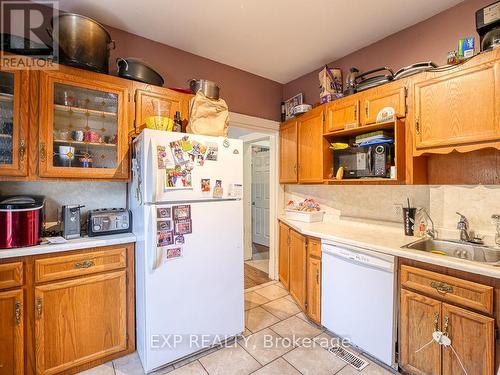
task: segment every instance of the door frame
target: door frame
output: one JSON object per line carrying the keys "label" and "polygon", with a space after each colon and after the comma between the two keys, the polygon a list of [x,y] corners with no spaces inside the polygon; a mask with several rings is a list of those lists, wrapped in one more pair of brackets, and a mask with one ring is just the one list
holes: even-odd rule
{"label": "door frame", "polygon": [[[273,280],[278,280],[278,263],[279,239],[278,216],[284,203],[284,186],[279,184],[278,162],[279,160],[279,129],[280,123],[276,121],[230,112],[229,121],[229,126],[235,128],[251,130],[261,134],[254,136],[251,135],[240,137],[247,144],[268,138],[270,146],[270,168],[269,173],[270,179],[269,183],[270,191],[270,196],[269,231],[270,235],[269,264],[269,272],[268,277]],[[251,206],[249,211],[244,209],[244,222],[247,223],[248,215],[251,228]],[[251,237],[245,239],[247,247],[249,240],[251,245]]]}

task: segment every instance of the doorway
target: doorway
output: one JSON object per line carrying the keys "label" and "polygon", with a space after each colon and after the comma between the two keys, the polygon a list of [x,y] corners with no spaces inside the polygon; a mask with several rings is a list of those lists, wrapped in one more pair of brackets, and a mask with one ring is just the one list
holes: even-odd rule
{"label": "doorway", "polygon": [[247,264],[262,271],[268,275],[269,273],[269,256],[270,234],[269,220],[270,210],[270,161],[269,140],[262,140],[250,144],[251,152],[251,177],[252,241],[252,250],[251,259],[247,260]]}
{"label": "doorway", "polygon": [[243,157],[244,161],[243,186],[244,216],[244,248],[245,270],[245,289],[276,279],[277,273],[277,239],[276,235],[278,199],[280,185],[277,176],[277,137],[279,124],[272,121],[255,118],[243,115],[231,114],[228,138],[243,139]]}

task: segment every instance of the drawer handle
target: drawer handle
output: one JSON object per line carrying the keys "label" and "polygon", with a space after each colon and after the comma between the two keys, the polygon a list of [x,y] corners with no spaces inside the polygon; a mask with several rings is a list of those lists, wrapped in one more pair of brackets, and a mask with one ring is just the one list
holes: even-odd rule
{"label": "drawer handle", "polygon": [[446,294],[447,293],[453,293],[454,288],[453,287],[453,286],[445,284],[445,283],[433,281],[430,285],[431,285],[431,287],[435,289],[440,293]]}
{"label": "drawer handle", "polygon": [[75,268],[80,269],[86,269],[91,267],[95,265],[94,261],[90,260],[86,260],[81,262],[76,262],[74,266]]}
{"label": "drawer handle", "polygon": [[17,301],[15,303],[15,319],[16,325],[20,325],[21,324],[22,306],[21,302]]}

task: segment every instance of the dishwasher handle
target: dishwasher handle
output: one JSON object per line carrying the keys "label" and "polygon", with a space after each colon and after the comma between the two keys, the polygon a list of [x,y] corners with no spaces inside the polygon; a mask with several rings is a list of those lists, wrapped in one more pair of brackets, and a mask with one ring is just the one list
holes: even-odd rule
{"label": "dishwasher handle", "polygon": [[378,254],[372,251],[363,249],[364,250],[357,250],[356,249],[333,245],[324,245],[322,250],[325,255],[329,255],[341,259],[357,264],[361,266],[370,267],[383,270],[389,272],[394,272],[395,263],[394,260],[395,257],[387,254]]}

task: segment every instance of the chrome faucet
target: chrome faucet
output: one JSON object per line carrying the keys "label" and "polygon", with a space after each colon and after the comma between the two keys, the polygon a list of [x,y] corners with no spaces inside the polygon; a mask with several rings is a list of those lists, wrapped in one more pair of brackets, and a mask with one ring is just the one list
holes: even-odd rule
{"label": "chrome faucet", "polygon": [[493,222],[496,226],[495,243],[498,245],[500,245],[500,215],[496,214],[492,214],[491,218]]}
{"label": "chrome faucet", "polygon": [[455,213],[460,216],[460,220],[457,224],[457,229],[460,230],[460,239],[462,242],[466,242],[476,244],[480,244],[478,245],[484,244],[483,239],[474,235],[472,231],[469,230],[469,222],[467,218],[465,216],[458,212]]}
{"label": "chrome faucet", "polygon": [[466,242],[470,242],[469,225],[468,219],[465,216],[458,212],[455,213],[460,216],[460,220],[457,224],[457,229],[460,230],[460,240]]}
{"label": "chrome faucet", "polygon": [[423,213],[428,219],[431,225],[431,226],[430,230],[429,228],[426,229],[426,233],[430,238],[435,239],[437,238],[438,234],[436,229],[435,228],[434,223],[427,210],[423,207],[418,210],[419,213]]}

